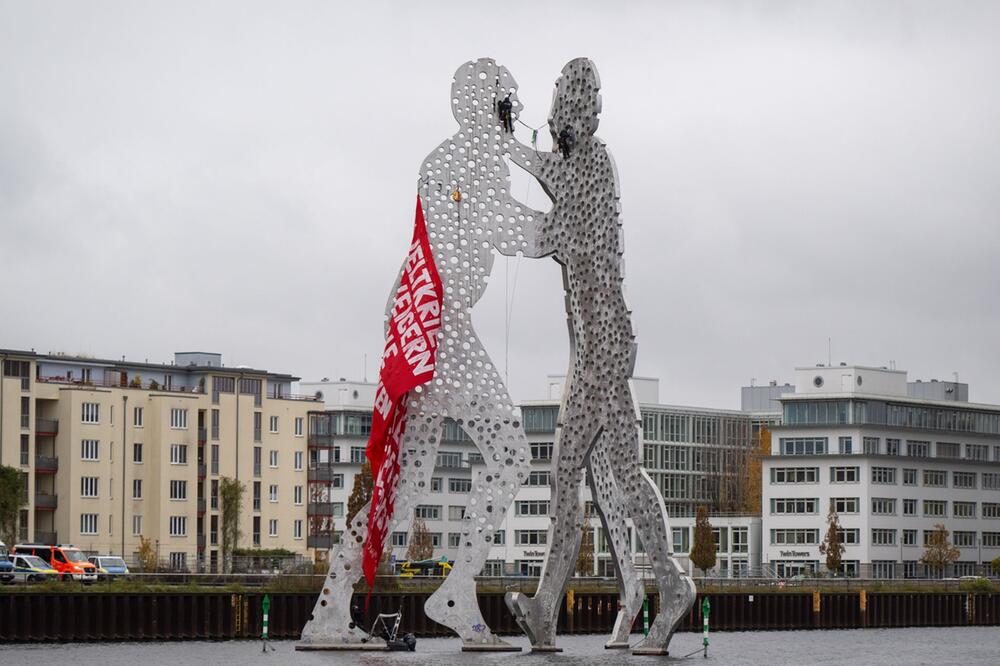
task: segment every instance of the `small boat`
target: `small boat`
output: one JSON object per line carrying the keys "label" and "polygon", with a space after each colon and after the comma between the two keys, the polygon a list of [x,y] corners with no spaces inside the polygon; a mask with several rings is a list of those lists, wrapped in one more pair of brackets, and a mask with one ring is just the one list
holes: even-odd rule
{"label": "small boat", "polygon": [[387,648],[391,651],[415,651],[416,639],[412,633],[407,633],[400,638],[397,633],[401,622],[401,612],[382,614],[377,615],[369,632],[369,640],[376,638],[383,638],[386,642]]}

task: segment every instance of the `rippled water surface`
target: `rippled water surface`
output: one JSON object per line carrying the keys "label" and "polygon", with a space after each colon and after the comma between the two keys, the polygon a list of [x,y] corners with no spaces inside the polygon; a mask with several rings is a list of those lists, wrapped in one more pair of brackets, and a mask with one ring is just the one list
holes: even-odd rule
{"label": "rippled water surface", "polygon": [[[604,636],[592,635],[559,637],[565,652],[553,654],[507,653],[461,653],[458,639],[419,639],[416,653],[295,653],[293,641],[272,641],[273,650],[263,654],[260,642],[187,642],[0,645],[0,664],[59,664],[65,666],[92,664],[143,666],[149,664],[272,664],[360,664],[368,666],[488,665],[523,666],[591,663],[608,665],[668,663],[755,665],[849,664],[853,666],[883,666],[888,664],[988,666],[1000,666],[1000,628],[969,627],[777,632],[736,632],[712,634],[707,660],[701,657],[701,635],[690,633],[677,634],[671,645],[672,657],[641,657],[603,649]],[[508,640],[527,649],[527,640],[515,637]],[[680,656],[699,651],[686,659]]]}

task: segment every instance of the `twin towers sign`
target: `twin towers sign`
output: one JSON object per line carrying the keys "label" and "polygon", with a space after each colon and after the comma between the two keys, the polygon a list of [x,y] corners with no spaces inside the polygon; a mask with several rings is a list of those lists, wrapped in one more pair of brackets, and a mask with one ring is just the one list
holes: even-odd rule
{"label": "twin towers sign", "polygon": [[[540,152],[517,141],[512,126],[522,108],[515,79],[507,68],[486,57],[460,66],[453,80],[450,102],[458,130],[435,147],[420,164],[413,240],[386,307],[386,339],[367,454],[376,480],[372,501],[354,517],[331,554],[329,573],[298,647],[305,649],[364,649],[367,633],[351,619],[354,586],[363,574],[371,584],[389,532],[405,527],[428,489],[445,418],[460,424],[481,452],[486,468],[474,477],[462,525],[460,546],[451,572],[425,605],[425,615],[460,635],[465,650],[516,650],[490,630],[480,612],[474,579],[484,567],[492,543],[530,469],[530,454],[520,415],[472,323],[471,311],[485,290],[495,254],[553,257],[563,271],[572,358],[561,404],[553,459],[551,517],[544,567],[534,596],[508,592],[506,602],[535,650],[555,649],[558,613],[580,549],[584,516],[578,493],[586,472],[596,510],[613,552],[620,594],[617,621],[607,646],[628,648],[631,626],[643,603],[644,589],[630,555],[627,520],[633,523],[649,557],[662,603],[654,623],[633,652],[665,654],[675,628],[694,603],[695,587],[673,556],[667,512],[658,489],[641,467],[638,411],[629,384],[637,354],[630,313],[623,294],[622,241],[617,170],[607,146],[595,135],[602,106],[598,73],[591,60],[580,58],[567,63],[556,82],[548,123],[555,152]],[[544,214],[512,198],[507,158],[535,177],[553,204]]]}

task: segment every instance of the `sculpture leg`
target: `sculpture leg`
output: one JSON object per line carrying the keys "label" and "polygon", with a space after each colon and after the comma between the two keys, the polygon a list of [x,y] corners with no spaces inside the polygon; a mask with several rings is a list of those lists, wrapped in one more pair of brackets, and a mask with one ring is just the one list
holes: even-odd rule
{"label": "sculpture leg", "polygon": [[597,436],[593,418],[578,392],[572,390],[571,385],[554,446],[556,461],[553,471],[552,488],[551,522],[548,535],[549,548],[537,589],[533,597],[518,593],[506,593],[506,603],[520,626],[528,636],[534,650],[543,651],[555,650],[555,640],[559,610],[566,587],[575,568],[582,537],[583,514],[579,494],[581,474],[587,455]]}
{"label": "sculpture leg", "polygon": [[[363,543],[367,535],[369,505],[365,505],[354,517],[343,534],[340,542],[331,553],[330,567],[321,592],[309,620],[303,628],[300,647],[304,649],[359,649],[385,647],[380,641],[369,646],[366,627],[356,627],[351,615],[351,608],[354,586],[362,577]],[[402,443],[401,472],[391,529],[409,524],[415,507],[429,488],[429,480],[438,444],[441,427],[441,416],[423,416],[418,412],[407,415],[407,426]],[[407,450],[414,450],[413,455],[408,454]]]}
{"label": "sculpture leg", "polygon": [[661,497],[652,480],[640,465],[638,427],[635,421],[634,409],[629,405],[612,414],[617,435],[612,435],[613,439],[627,445],[611,459],[613,472],[629,507],[629,512],[651,564],[660,596],[660,610],[647,635],[632,652],[665,655],[675,629],[696,600],[694,582],[684,574],[673,556],[668,517]]}
{"label": "sculpture leg", "polygon": [[626,502],[613,474],[611,458],[614,452],[613,443],[604,432],[591,454],[588,464],[588,471],[594,506],[600,517],[603,529],[611,548],[619,591],[619,609],[610,640],[605,644],[605,648],[628,648],[633,623],[642,605],[644,594],[644,586],[638,575],[633,562],[628,536],[628,530],[625,519],[628,514]]}
{"label": "sculpture leg", "polygon": [[425,613],[431,619],[452,629],[461,637],[465,651],[506,650],[520,650],[497,637],[486,624],[479,609],[475,577],[481,574],[490,550],[493,535],[500,527],[522,483],[527,477],[530,467],[530,454],[527,441],[513,405],[497,372],[476,339],[470,352],[475,360],[466,367],[471,373],[465,377],[465,386],[472,386],[469,392],[458,392],[452,395],[451,413],[456,417],[467,414],[462,420],[462,426],[476,444],[484,459],[487,468],[474,478],[462,523],[460,547],[452,569],[445,581],[425,603]]}

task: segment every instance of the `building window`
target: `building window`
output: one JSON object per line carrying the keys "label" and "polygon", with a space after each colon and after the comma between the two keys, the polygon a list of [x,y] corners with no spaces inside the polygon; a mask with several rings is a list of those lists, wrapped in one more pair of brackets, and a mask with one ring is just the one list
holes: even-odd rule
{"label": "building window", "polygon": [[294,424],[294,435],[299,437],[303,436],[303,417],[295,417]]}
{"label": "building window", "polygon": [[903,516],[917,516],[917,499],[903,499]]}
{"label": "building window", "polygon": [[182,537],[187,535],[186,527],[187,523],[186,524],[187,519],[186,516],[169,516],[169,536]]}
{"label": "building window", "polygon": [[917,470],[904,468],[902,471],[903,485],[913,486],[917,485]]}
{"label": "building window", "polygon": [[302,505],[302,496],[303,490],[301,485],[297,485],[293,487],[293,503],[296,505]]}
{"label": "building window", "polygon": [[255,546],[260,546],[261,542],[261,516],[253,516],[252,523],[252,544]]}
{"label": "building window", "polygon": [[952,531],[952,542],[955,547],[962,548],[976,547],[976,532],[972,531]]}
{"label": "building window", "polygon": [[187,571],[186,561],[187,554],[183,552],[171,552],[169,555],[169,566],[172,571]]}
{"label": "building window", "polygon": [[966,458],[971,460],[982,461],[988,461],[988,445],[972,444],[966,444]]}
{"label": "building window", "polygon": [[551,473],[547,470],[542,471],[531,471],[525,484],[523,485],[526,487],[546,487],[550,486],[551,480]]}
{"label": "building window", "polygon": [[776,515],[787,514],[813,514],[817,513],[818,499],[814,498],[771,498],[771,513]]}
{"label": "building window", "polygon": [[269,433],[278,433],[278,422],[279,416],[269,416]]}
{"label": "building window", "polygon": [[959,443],[937,442],[937,457],[942,458],[956,459],[961,457],[960,456],[961,445]]}
{"label": "building window", "polygon": [[815,545],[819,543],[819,529],[771,529],[771,545]]}
{"label": "building window", "polygon": [[98,498],[98,477],[93,477],[85,476],[81,478],[81,497],[86,498]]}
{"label": "building window", "polygon": [[931,517],[945,517],[947,512],[946,508],[947,506],[947,501],[929,500],[923,500],[923,508],[924,516]]}
{"label": "building window", "polygon": [[872,498],[872,515],[895,515],[896,511],[896,500],[893,498]]}
{"label": "building window", "polygon": [[334,489],[342,489],[344,486],[344,474],[332,474],[331,477],[331,487]]}
{"label": "building window", "polygon": [[860,530],[857,528],[847,528],[839,530],[838,531],[841,543],[845,545],[858,545],[860,542]]}
{"label": "building window", "polygon": [[989,548],[996,548],[1000,547],[1000,532],[982,532],[982,546]]}
{"label": "building window", "polygon": [[92,403],[86,402],[82,404],[82,422],[85,423],[95,424],[100,422],[100,405],[97,403]]}
{"label": "building window", "polygon": [[405,532],[401,532],[397,531],[392,533],[391,538],[391,543],[393,547],[406,547],[408,542],[408,534]]}
{"label": "building window", "polygon": [[873,578],[880,579],[893,579],[895,576],[895,561],[883,560],[872,560],[872,572]]}
{"label": "building window", "polygon": [[187,444],[172,444],[171,449],[170,460],[171,464],[187,464]]}
{"label": "building window", "polygon": [[295,451],[293,458],[293,466],[295,471],[303,471],[303,466],[304,457],[302,451]]}
{"label": "building window", "polygon": [[270,539],[278,536],[278,519],[269,519],[269,528],[268,532]]}
{"label": "building window", "polygon": [[220,436],[220,411],[217,409],[211,409],[211,432],[210,436],[212,440],[219,440]]}
{"label": "building window", "polygon": [[448,532],[448,548],[456,548],[460,547],[461,537],[461,533]]}
{"label": "building window", "polygon": [[356,464],[363,464],[365,460],[366,456],[366,452],[365,447],[352,446],[350,450],[350,462]]}
{"label": "building window", "polygon": [[831,507],[836,514],[851,514],[858,513],[859,498],[855,497],[847,497],[845,498],[831,498]]}
{"label": "building window", "polygon": [[278,485],[274,484],[269,485],[269,502],[274,503],[278,502]]}
{"label": "building window", "polygon": [[901,440],[892,438],[886,438],[886,454],[893,456],[898,456],[900,452],[901,448]]}
{"label": "building window", "polygon": [[219,495],[219,481],[213,478],[210,485],[210,508],[213,510],[217,510],[219,506],[219,503],[218,499]]}
{"label": "building window", "polygon": [[449,508],[449,520],[454,521],[459,521],[464,519],[465,513],[465,506],[451,505]]}
{"label": "building window", "polygon": [[871,482],[874,484],[895,484],[896,482],[895,476],[896,470],[895,468],[882,467],[871,467]]}
{"label": "building window", "polygon": [[872,536],[872,546],[896,546],[896,529],[889,529],[875,528],[871,530]]}
{"label": "building window", "polygon": [[432,477],[431,482],[431,492],[442,492],[442,477]]}
{"label": "building window", "polygon": [[261,477],[262,457],[262,448],[254,446],[253,451],[253,476],[257,477]]}
{"label": "building window", "polygon": [[299,540],[302,539],[302,519],[297,519],[293,521],[293,539]]}
{"label": "building window", "polygon": [[94,513],[85,513],[80,515],[80,533],[86,535],[97,535],[98,531],[98,514]]}
{"label": "building window", "polygon": [[506,544],[506,532],[502,530],[499,530],[493,533],[492,541],[493,545],[498,546]]}
{"label": "building window", "polygon": [[142,407],[134,407],[133,412],[133,427],[143,427],[143,423],[144,411]]}
{"label": "building window", "polygon": [[976,482],[976,472],[959,472],[955,471],[952,476],[952,485],[954,488],[975,489],[977,485]]}
{"label": "building window", "polygon": [[947,474],[945,471],[937,470],[923,470],[923,482],[924,486],[933,487],[947,487]]}
{"label": "building window", "polygon": [[449,492],[454,493],[467,493],[471,491],[472,485],[471,479],[453,478],[449,478]]}
{"label": "building window", "polygon": [[133,479],[133,490],[132,499],[137,500],[142,500],[142,479]]}
{"label": "building window", "polygon": [[261,482],[257,481],[253,481],[252,500],[252,507],[254,511],[261,511]]}
{"label": "building window", "polygon": [[278,450],[269,450],[269,467],[273,469],[278,467]]}
{"label": "building window", "polygon": [[515,545],[520,546],[536,546],[547,545],[548,530],[515,530]]}
{"label": "building window", "polygon": [[333,517],[344,517],[344,502],[334,502],[332,505],[332,513]]}
{"label": "building window", "polygon": [[976,502],[957,502],[953,502],[953,518],[976,518]]}
{"label": "building window", "polygon": [[143,463],[143,447],[142,443],[136,442],[133,445],[133,463],[139,464]]}
{"label": "building window", "polygon": [[830,470],[831,483],[858,483],[859,479],[859,467],[831,467]]}
{"label": "building window", "polygon": [[441,546],[441,533],[430,533],[431,541],[432,546],[436,548]]}
{"label": "building window", "polygon": [[839,439],[839,454],[853,454],[853,442],[852,437],[846,436],[840,436]]}
{"label": "building window", "polygon": [[776,484],[793,484],[814,483],[818,482],[818,467],[794,467],[790,468],[771,468],[771,483]]}
{"label": "building window", "polygon": [[173,408],[172,407],[170,415],[170,427],[174,429],[187,429],[187,409]]}
{"label": "building window", "polygon": [[262,413],[255,411],[253,414],[253,441],[258,442],[262,442]]}
{"label": "building window", "polygon": [[798,438],[780,438],[780,451],[782,455],[822,455],[827,453],[827,438],[823,437],[802,437]]}
{"label": "building window", "polygon": [[28,466],[30,458],[30,436],[26,434],[22,434],[20,437],[20,466]]}
{"label": "building window", "polygon": [[211,445],[211,474],[216,475],[219,473],[219,445]]}
{"label": "building window", "polygon": [[676,527],[672,529],[672,539],[673,549],[675,553],[686,553],[690,550],[689,541],[689,528],[685,527]]}
{"label": "building window", "polygon": [[95,461],[99,460],[99,441],[97,440],[86,439],[81,441],[81,459],[87,461]]}
{"label": "building window", "polygon": [[420,505],[415,508],[414,513],[415,517],[424,520],[439,520],[440,518],[441,506],[427,505]]}
{"label": "building window", "polygon": [[880,438],[876,437],[863,437],[863,443],[864,453],[870,455],[878,455],[880,452]]}
{"label": "building window", "polygon": [[732,553],[749,553],[749,543],[748,528],[744,527],[732,527]]}
{"label": "building window", "polygon": [[906,444],[907,450],[907,456],[914,457],[929,457],[930,442],[925,441],[907,440]]}
{"label": "building window", "polygon": [[549,500],[519,500],[515,502],[515,516],[547,516],[549,513]]}
{"label": "building window", "polygon": [[187,500],[186,489],[187,481],[181,480],[170,480],[170,494],[169,496],[171,500]]}
{"label": "building window", "polygon": [[531,459],[534,461],[547,461],[552,459],[553,447],[553,442],[534,442],[530,444]]}
{"label": "building window", "polygon": [[902,532],[902,546],[917,546],[917,530],[911,529],[903,529]]}
{"label": "building window", "polygon": [[142,534],[142,515],[133,515],[132,520],[132,535],[137,536]]}

